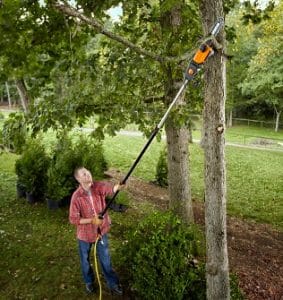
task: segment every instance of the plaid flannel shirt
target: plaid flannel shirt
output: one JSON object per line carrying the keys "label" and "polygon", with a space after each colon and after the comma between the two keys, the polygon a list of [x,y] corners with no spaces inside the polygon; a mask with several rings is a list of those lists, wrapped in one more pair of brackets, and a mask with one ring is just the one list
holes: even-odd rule
{"label": "plaid flannel shirt", "polygon": [[[69,212],[69,219],[70,223],[77,226],[77,238],[80,240],[91,243],[96,241],[98,233],[97,229],[97,225],[91,224],[80,224],[80,218],[92,218],[102,212],[106,205],[105,198],[113,194],[113,185],[108,182],[94,182],[90,188],[90,192],[92,197],[80,186],[78,188],[73,194],[72,197]],[[103,222],[100,227],[102,235],[106,233],[110,230],[111,221],[109,216],[107,212],[104,216]]]}

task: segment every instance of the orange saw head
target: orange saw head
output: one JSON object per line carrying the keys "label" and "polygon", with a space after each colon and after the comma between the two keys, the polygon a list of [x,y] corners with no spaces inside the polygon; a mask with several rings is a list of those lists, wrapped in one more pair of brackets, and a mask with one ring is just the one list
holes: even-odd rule
{"label": "orange saw head", "polygon": [[214,52],[213,48],[207,43],[205,43],[201,45],[195,54],[193,58],[188,67],[185,75],[186,79],[191,80],[196,75],[200,68],[202,64],[204,64],[207,58],[215,53]]}

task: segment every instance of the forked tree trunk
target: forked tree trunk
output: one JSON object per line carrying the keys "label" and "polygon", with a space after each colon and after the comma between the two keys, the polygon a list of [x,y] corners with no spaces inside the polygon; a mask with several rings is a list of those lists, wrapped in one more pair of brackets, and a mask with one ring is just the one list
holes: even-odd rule
{"label": "forked tree trunk", "polygon": [[[205,73],[204,77],[205,81],[204,118],[204,134],[202,144],[204,148],[205,158],[205,214],[206,248],[206,271],[207,293],[207,299],[212,300],[223,300],[230,299],[229,273],[228,262],[227,240],[226,219],[226,179],[225,156],[225,142],[224,138],[225,118],[225,91],[226,75],[225,64],[222,56],[218,53],[209,59],[205,66]],[[207,35],[219,16],[223,16],[223,4],[221,0],[202,0],[201,9],[204,30]],[[220,35],[220,42],[223,42],[223,36]]]}

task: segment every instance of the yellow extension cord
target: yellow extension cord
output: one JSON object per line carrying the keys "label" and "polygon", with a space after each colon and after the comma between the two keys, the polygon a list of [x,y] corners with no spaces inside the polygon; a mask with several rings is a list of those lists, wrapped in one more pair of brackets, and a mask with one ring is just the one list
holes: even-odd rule
{"label": "yellow extension cord", "polygon": [[97,279],[99,286],[99,300],[102,300],[102,289],[99,273],[97,259],[97,254],[96,256],[97,250],[97,244],[100,238],[99,236],[98,236],[95,243],[94,248],[94,258],[95,270]]}

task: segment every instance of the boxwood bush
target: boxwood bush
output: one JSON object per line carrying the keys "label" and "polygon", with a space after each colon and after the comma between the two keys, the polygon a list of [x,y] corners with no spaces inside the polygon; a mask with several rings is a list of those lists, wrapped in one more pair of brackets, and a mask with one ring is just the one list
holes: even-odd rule
{"label": "boxwood bush", "polygon": [[47,171],[49,167],[50,163],[50,158],[47,153],[44,146],[39,139],[29,139],[26,143],[22,151],[21,155],[16,161],[15,166],[15,170],[17,177],[18,184],[20,184],[27,194],[31,194],[35,197],[35,201],[43,200],[46,189],[47,175]]}
{"label": "boxwood bush", "polygon": [[204,246],[203,237],[200,231],[194,226],[189,226],[184,224],[175,216],[171,213],[154,213],[146,218],[133,230],[127,236],[127,243],[122,249],[120,262],[122,267],[127,270],[126,279],[130,284],[133,291],[139,299],[205,299],[205,267],[200,258],[204,256]]}
{"label": "boxwood bush", "polygon": [[[74,170],[76,167],[83,166],[89,169],[93,176],[94,180],[100,179],[104,177],[104,172],[107,168],[106,160],[105,159],[102,146],[100,143],[89,137],[81,135],[77,140],[71,139],[66,135],[59,138],[52,152],[52,161],[48,173],[47,192],[46,197],[51,200],[60,201],[64,198],[69,198],[78,185],[73,175]],[[65,200],[68,202],[69,199]]]}

